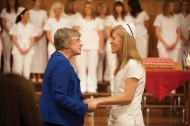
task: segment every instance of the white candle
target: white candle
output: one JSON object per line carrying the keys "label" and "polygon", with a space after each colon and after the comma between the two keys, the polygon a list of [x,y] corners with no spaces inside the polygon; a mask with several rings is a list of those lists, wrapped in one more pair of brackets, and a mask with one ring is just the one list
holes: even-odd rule
{"label": "white candle", "polygon": [[190,57],[189,54],[186,58],[186,66],[190,66]]}

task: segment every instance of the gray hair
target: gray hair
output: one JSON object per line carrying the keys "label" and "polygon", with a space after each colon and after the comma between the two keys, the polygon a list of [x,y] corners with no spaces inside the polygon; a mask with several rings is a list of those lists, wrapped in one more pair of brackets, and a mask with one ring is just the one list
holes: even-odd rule
{"label": "gray hair", "polygon": [[80,37],[81,35],[77,30],[66,28],[60,28],[62,29],[58,29],[55,34],[54,37],[54,43],[56,50],[60,50],[67,49],[70,47],[71,42],[71,38],[74,37]]}

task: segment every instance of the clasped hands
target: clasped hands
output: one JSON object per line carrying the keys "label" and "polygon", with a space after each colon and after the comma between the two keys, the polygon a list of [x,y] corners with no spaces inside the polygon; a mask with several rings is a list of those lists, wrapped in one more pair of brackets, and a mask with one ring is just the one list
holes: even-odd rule
{"label": "clasped hands", "polygon": [[97,99],[92,99],[88,98],[84,100],[84,103],[88,104],[88,112],[93,112],[97,109],[98,105]]}

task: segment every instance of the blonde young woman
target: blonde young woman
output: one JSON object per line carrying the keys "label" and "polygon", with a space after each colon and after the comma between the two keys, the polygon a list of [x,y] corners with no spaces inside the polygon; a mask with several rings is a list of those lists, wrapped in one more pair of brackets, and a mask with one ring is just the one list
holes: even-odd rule
{"label": "blonde young woman", "polygon": [[2,38],[5,46],[4,61],[4,73],[10,73],[11,71],[11,56],[12,44],[13,46],[9,33],[10,29],[13,25],[15,22],[16,18],[22,10],[23,9],[22,7],[18,7],[18,0],[6,0],[6,8],[3,9],[1,13],[2,25],[3,30],[2,34]]}
{"label": "blonde young woman", "polygon": [[[33,81],[37,81],[41,82],[42,80],[41,74],[42,75],[44,73],[46,65],[47,65],[47,57],[48,59],[47,50],[47,43],[44,30],[43,29],[45,23],[47,19],[47,15],[46,11],[45,11],[41,9],[42,1],[43,0],[33,0],[33,9],[32,9],[29,11],[30,15],[30,23],[34,25],[35,30],[37,34],[36,38],[35,39],[35,43],[33,49],[34,47],[35,54],[33,55],[33,59],[31,68],[32,78],[31,80]],[[37,19],[39,20],[36,20]]]}
{"label": "blonde young woman", "polygon": [[143,116],[142,115],[141,104],[142,96],[144,91],[145,83],[145,70],[143,66],[143,62],[137,50],[135,40],[136,32],[134,24],[130,23],[132,24],[119,25],[115,27],[111,30],[110,37],[110,41],[112,53],[116,54],[117,56],[117,64],[114,73],[114,83],[112,92],[112,96],[108,97],[104,97],[96,98],[92,100],[90,99],[86,99],[85,102],[93,101],[95,105],[112,105],[108,121],[108,126],[144,126]]}
{"label": "blonde young woman", "polygon": [[49,18],[46,22],[44,28],[44,29],[46,33],[46,35],[48,39],[48,58],[50,58],[52,53],[56,51],[54,44],[54,35],[57,30],[61,28],[66,27],[70,28],[71,26],[68,20],[63,18],[62,19],[62,14],[64,9],[64,5],[60,2],[55,2],[52,6],[50,10],[50,13]]}
{"label": "blonde young woman", "polygon": [[97,70],[98,60],[99,56],[102,56],[103,52],[103,34],[102,32],[103,28],[99,21],[96,18],[95,20],[95,16],[93,6],[90,2],[86,2],[84,6],[84,14],[82,19],[81,17],[78,21],[77,19],[79,26],[79,31],[81,34],[81,40],[83,44],[83,49],[81,55],[76,57],[77,67],[78,72],[81,82],[81,88],[82,92],[86,92],[95,93],[97,89]]}

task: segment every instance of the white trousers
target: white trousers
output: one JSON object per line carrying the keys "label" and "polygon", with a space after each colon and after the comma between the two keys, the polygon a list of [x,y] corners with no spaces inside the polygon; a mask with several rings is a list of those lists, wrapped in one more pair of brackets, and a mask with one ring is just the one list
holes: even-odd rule
{"label": "white trousers", "polygon": [[5,47],[5,51],[6,49],[4,56],[4,73],[10,73],[11,71],[11,62],[10,64],[12,48],[13,45],[11,40],[9,34],[8,34],[4,31],[2,35],[2,37]]}
{"label": "white trousers", "polygon": [[81,81],[81,91],[84,92],[87,90],[89,92],[96,92],[97,86],[97,73],[98,57],[98,51],[96,50],[83,50],[81,54],[82,55],[77,56],[76,59],[77,68],[79,77]]}
{"label": "white trousers", "polygon": [[116,54],[114,54],[111,52],[111,48],[110,41],[109,38],[106,44],[106,54],[108,62],[109,69],[109,73],[110,77],[109,76],[110,80],[110,90],[112,91],[113,90],[114,80],[114,72],[116,65]]}
{"label": "white trousers", "polygon": [[14,54],[13,57],[14,62],[13,63],[13,73],[16,73],[22,75],[28,79],[30,79],[30,71],[32,60],[32,56],[34,55],[30,54],[23,55],[19,54]]}

